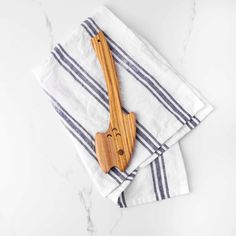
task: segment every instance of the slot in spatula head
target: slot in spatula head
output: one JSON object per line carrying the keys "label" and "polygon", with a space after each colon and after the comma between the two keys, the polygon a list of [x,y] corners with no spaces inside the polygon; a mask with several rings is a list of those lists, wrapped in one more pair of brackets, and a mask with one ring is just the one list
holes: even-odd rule
{"label": "slot in spatula head", "polygon": [[96,153],[98,160],[103,171],[107,173],[112,167],[118,167],[121,171],[125,171],[126,168],[131,158],[134,146],[136,133],[136,126],[135,117],[134,113],[126,114],[122,113],[120,118],[118,118],[122,120],[117,124],[111,124],[111,122],[107,131],[103,133],[98,132],[95,137],[95,141]]}

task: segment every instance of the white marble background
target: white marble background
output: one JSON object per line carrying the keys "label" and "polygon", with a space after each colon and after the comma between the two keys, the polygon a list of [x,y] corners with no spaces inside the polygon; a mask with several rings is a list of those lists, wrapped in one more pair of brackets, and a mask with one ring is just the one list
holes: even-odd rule
{"label": "white marble background", "polygon": [[[95,1],[89,0],[7,0],[0,0],[0,236],[85,236],[90,235],[105,236],[109,235],[188,236],[236,236],[236,62],[236,1],[232,0],[125,0],[114,1],[104,0]],[[31,71],[33,67],[41,63],[48,55],[53,44],[61,40],[76,27],[99,4],[105,4],[131,27],[146,38],[196,87],[207,97],[216,108],[213,114],[181,142],[191,188],[191,194],[160,202],[121,210],[108,200],[102,198],[87,179],[87,175],[71,142],[46,97],[40,89]]]}

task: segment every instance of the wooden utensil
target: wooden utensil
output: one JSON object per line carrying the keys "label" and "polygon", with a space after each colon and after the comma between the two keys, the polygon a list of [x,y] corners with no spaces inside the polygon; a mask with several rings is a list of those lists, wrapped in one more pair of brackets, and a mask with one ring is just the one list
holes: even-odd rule
{"label": "wooden utensil", "polygon": [[95,51],[103,71],[108,91],[109,100],[110,120],[109,126],[108,130],[104,133],[97,132],[95,138],[96,155],[100,165],[103,171],[107,173],[113,166],[118,167],[121,171],[125,170],[130,160],[132,152],[133,152],[136,135],[136,125],[135,114],[132,112],[128,114],[124,113],[121,108],[118,79],[114,61],[107,42],[105,36],[102,31],[98,31],[100,32],[91,39],[93,47]]}

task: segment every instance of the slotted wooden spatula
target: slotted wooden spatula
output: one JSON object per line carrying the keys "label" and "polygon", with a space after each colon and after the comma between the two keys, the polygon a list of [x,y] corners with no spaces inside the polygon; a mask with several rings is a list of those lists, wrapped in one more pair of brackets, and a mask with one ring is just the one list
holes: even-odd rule
{"label": "slotted wooden spatula", "polygon": [[114,62],[111,52],[105,37],[102,31],[98,31],[100,32],[92,38],[92,44],[97,56],[103,71],[108,91],[109,100],[110,120],[109,126],[108,130],[104,133],[96,132],[95,140],[96,152],[97,158],[101,167],[103,171],[107,173],[112,167],[118,167],[121,171],[125,170],[128,164],[131,157],[132,152],[133,152],[136,135],[136,125],[135,114],[132,112],[127,114],[122,111],[119,92],[119,85],[118,81],[117,74]]}

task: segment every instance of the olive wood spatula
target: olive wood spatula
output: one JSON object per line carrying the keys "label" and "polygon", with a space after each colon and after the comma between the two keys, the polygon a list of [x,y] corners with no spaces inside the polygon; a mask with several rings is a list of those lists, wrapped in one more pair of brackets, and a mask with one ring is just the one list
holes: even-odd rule
{"label": "olive wood spatula", "polygon": [[102,31],[98,31],[100,32],[91,39],[93,47],[95,51],[101,66],[105,79],[108,92],[109,100],[109,104],[110,118],[109,127],[106,132],[102,133],[100,132],[96,133],[95,140],[96,155],[102,169],[106,174],[113,167],[117,167],[124,172],[130,160],[132,152],[133,152],[136,135],[136,125],[135,114],[132,112],[127,114],[122,111],[119,90],[119,86],[117,74],[114,61],[107,42],[105,36]]}

